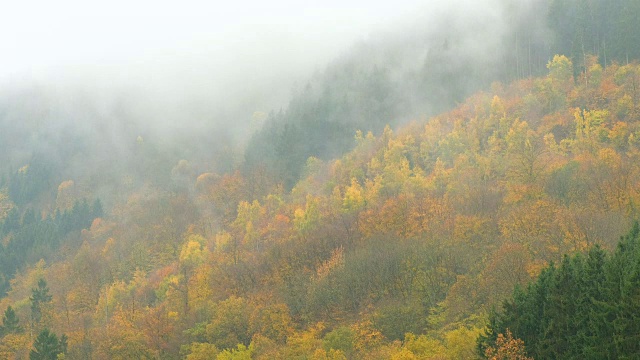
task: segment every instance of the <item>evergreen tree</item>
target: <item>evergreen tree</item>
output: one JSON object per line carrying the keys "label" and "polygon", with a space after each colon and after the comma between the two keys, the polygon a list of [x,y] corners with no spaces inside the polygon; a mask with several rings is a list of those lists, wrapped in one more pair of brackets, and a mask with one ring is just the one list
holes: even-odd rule
{"label": "evergreen tree", "polygon": [[[29,357],[30,360],[56,360],[59,354],[63,354],[66,350],[66,337],[64,334],[59,341],[58,337],[47,329],[43,329],[34,342],[33,348],[30,352]],[[64,343],[61,341],[64,337]]]}
{"label": "evergreen tree", "polygon": [[30,297],[31,305],[32,320],[34,323],[39,323],[42,317],[42,306],[52,301],[52,297],[49,293],[49,289],[45,280],[41,278],[38,282],[37,288],[32,288],[32,296]]}
{"label": "evergreen tree", "polygon": [[18,211],[14,206],[7,214],[2,227],[2,232],[3,234],[7,234],[20,228],[20,215]]}
{"label": "evergreen tree", "polygon": [[536,358],[634,359],[640,352],[640,227],[636,223],[630,233],[621,239],[614,254],[610,257],[598,246],[591,249],[587,255],[577,254],[572,257],[566,256],[557,269],[553,264],[540,275],[537,281],[524,290],[516,289],[512,298],[504,303],[501,310],[491,313],[487,331],[478,340],[479,351],[483,354],[489,345],[494,344],[500,334],[511,328],[515,337],[522,339],[527,345],[528,353]]}
{"label": "evergreen tree", "polygon": [[4,313],[2,321],[3,321],[2,330],[0,334],[4,335],[12,333],[19,333],[23,331],[22,327],[19,324],[19,319],[11,306],[8,306]]}

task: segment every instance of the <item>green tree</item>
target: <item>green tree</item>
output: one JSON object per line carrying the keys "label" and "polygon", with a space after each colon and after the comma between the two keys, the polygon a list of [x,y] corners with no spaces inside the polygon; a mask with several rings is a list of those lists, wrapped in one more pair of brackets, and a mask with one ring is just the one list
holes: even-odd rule
{"label": "green tree", "polygon": [[19,323],[19,319],[11,306],[8,306],[4,313],[3,318],[3,324],[0,328],[0,336],[3,336],[7,334],[14,333],[21,333],[23,330]]}
{"label": "green tree", "polygon": [[20,214],[15,206],[8,211],[2,227],[2,234],[7,234],[20,228]]}
{"label": "green tree", "polygon": [[513,336],[523,340],[530,355],[535,358],[549,358],[626,359],[637,358],[640,348],[638,337],[640,330],[640,259],[640,228],[637,223],[627,236],[622,237],[615,252],[610,257],[599,247],[592,248],[586,256],[579,253],[571,257],[565,256],[559,267],[551,266],[542,272],[537,281],[523,290],[517,288],[512,298],[503,304],[502,310],[490,315],[487,333],[478,340],[483,354],[488,346],[496,343],[499,334],[509,329],[513,331]]}
{"label": "green tree", "polygon": [[236,349],[228,349],[224,350],[217,355],[216,360],[251,360],[253,356],[254,350],[252,344],[248,347],[242,344],[238,344]]}
{"label": "green tree", "polygon": [[36,324],[40,322],[42,318],[42,309],[43,305],[50,303],[52,301],[52,297],[49,293],[49,289],[45,280],[41,278],[38,282],[37,287],[32,289],[32,296],[29,298],[31,302],[31,309],[32,321]]}
{"label": "green tree", "polygon": [[323,348],[328,352],[333,349],[334,350],[339,350],[343,353],[350,357],[354,350],[354,337],[353,330],[346,326],[342,326],[337,328],[326,334],[323,340]]}
{"label": "green tree", "polygon": [[33,347],[29,355],[30,360],[54,360],[58,359],[58,355],[66,353],[66,337],[64,334],[59,341],[58,337],[47,329],[43,329],[34,342]]}
{"label": "green tree", "polygon": [[215,308],[213,318],[207,326],[205,330],[208,342],[212,343],[220,349],[231,349],[240,344],[249,345],[251,340],[252,335],[249,331],[249,305],[245,299],[232,296],[232,297],[218,303]]}

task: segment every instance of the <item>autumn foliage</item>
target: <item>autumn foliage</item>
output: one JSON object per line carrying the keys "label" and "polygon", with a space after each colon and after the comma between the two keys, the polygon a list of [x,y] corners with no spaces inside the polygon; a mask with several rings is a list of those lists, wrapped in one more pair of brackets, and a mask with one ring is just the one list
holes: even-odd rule
{"label": "autumn foliage", "polygon": [[[24,252],[24,262],[12,267],[7,294],[0,301],[0,311],[12,308],[23,332],[1,332],[0,355],[24,359],[39,330],[46,328],[67,338],[66,359],[185,358],[189,359],[284,358],[331,359],[468,359],[478,356],[476,341],[487,323],[489,311],[511,295],[515,285],[525,286],[551,263],[561,263],[564,254],[583,252],[595,244],[610,250],[638,215],[640,199],[640,111],[637,90],[640,68],[636,64],[600,66],[595,62],[575,79],[570,59],[559,55],[550,62],[548,76],[521,80],[508,85],[497,83],[444,114],[394,130],[387,126],[381,134],[356,132],[353,151],[332,162],[309,158],[300,180],[289,190],[261,171],[192,174],[182,171],[181,186],[165,187],[155,184],[123,185],[123,195],[92,222],[85,219],[62,234],[45,257],[38,247]],[[3,250],[35,224],[55,222],[55,210],[43,211],[43,218],[30,223],[13,213],[4,189],[0,194]],[[494,342],[485,354],[491,359],[528,359],[514,329]],[[34,315],[30,298],[40,279],[46,279],[52,300]],[[81,181],[60,183],[58,205],[63,214]]]}

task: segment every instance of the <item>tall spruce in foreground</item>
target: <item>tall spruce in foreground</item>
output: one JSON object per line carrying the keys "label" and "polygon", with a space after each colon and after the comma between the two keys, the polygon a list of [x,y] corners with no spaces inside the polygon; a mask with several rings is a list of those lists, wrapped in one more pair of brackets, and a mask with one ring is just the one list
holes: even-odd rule
{"label": "tall spruce in foreground", "polygon": [[504,302],[501,309],[491,313],[487,330],[478,340],[479,350],[483,354],[490,345],[495,343],[499,335],[510,329],[514,337],[523,340],[529,356],[534,358],[593,359],[634,359],[640,354],[640,226],[636,222],[630,232],[621,238],[615,252],[611,255],[596,245],[585,255],[565,256],[559,267],[552,264],[540,274],[537,280],[525,289],[516,288],[512,298]]}

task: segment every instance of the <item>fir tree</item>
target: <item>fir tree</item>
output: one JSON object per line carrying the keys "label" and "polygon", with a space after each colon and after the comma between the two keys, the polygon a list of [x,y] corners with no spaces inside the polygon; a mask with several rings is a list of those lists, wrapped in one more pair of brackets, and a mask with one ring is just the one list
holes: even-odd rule
{"label": "fir tree", "polygon": [[19,324],[19,319],[11,306],[8,306],[4,313],[2,321],[3,323],[0,333],[4,335],[12,333],[19,333],[23,331],[22,327]]}
{"label": "fir tree", "polygon": [[49,293],[49,289],[45,280],[41,278],[38,282],[37,288],[32,289],[32,296],[30,297],[31,305],[31,309],[32,319],[34,323],[39,323],[42,317],[42,305],[51,302],[52,297]]}
{"label": "fir tree", "polygon": [[63,335],[64,343],[58,339],[58,337],[47,329],[43,329],[34,342],[33,348],[30,352],[29,357],[30,360],[56,360],[59,354],[63,354],[66,349],[66,336]]}

